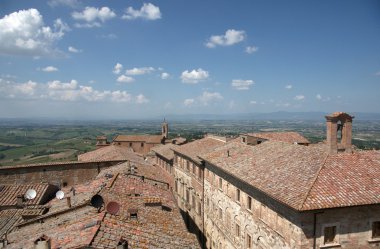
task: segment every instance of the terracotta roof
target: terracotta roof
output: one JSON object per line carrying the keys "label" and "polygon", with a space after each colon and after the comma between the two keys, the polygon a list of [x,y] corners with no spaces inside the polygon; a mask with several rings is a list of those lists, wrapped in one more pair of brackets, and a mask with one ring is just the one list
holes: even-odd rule
{"label": "terracotta roof", "polygon": [[58,188],[56,186],[47,184],[30,184],[28,185],[0,185],[0,206],[16,206],[17,202],[17,196],[24,196],[28,189],[34,189],[37,194],[34,199],[30,200],[24,198],[23,205],[37,205],[44,204],[44,202],[48,201],[49,197],[56,192]]}
{"label": "terracotta roof", "polygon": [[321,169],[319,174],[308,195],[302,208],[304,210],[358,205],[362,205],[380,203],[380,151],[359,151],[352,154],[345,153],[334,155],[330,155]]}
{"label": "terracotta roof", "polygon": [[167,145],[163,145],[157,146],[151,149],[153,151],[157,154],[161,155],[163,157],[168,160],[173,160],[174,158],[174,154],[173,149],[175,149],[179,147],[178,145],[174,144],[165,144]]}
{"label": "terracotta roof", "polygon": [[163,138],[163,136],[161,135],[119,135],[114,138],[113,142],[144,142],[149,143],[160,144]]}
{"label": "terracotta roof", "polygon": [[200,159],[199,159],[198,155],[209,152],[216,148],[225,144],[226,144],[226,142],[221,140],[209,137],[205,137],[205,138],[200,139],[186,144],[174,149],[173,150],[187,156],[196,162],[200,163]]}
{"label": "terracotta roof", "polygon": [[352,154],[346,154],[328,155],[325,145],[307,146],[300,146],[283,142],[270,141],[254,146],[250,146],[240,142],[234,141],[216,149],[209,153],[200,156],[201,158],[249,184],[280,202],[300,211],[305,210],[317,209],[380,203],[380,151],[357,151]]}
{"label": "terracotta roof", "polygon": [[290,143],[297,143],[308,144],[310,143],[307,139],[297,132],[262,132],[258,133],[248,133],[247,135],[264,139],[275,141],[280,141]]}
{"label": "terracotta roof", "polygon": [[127,147],[114,145],[110,145],[79,155],[78,157],[78,161],[85,162],[97,161],[118,160],[122,161],[125,160],[142,160],[141,156],[135,153],[134,153],[132,149]]}
{"label": "terracotta roof", "polygon": [[19,209],[8,209],[6,210],[0,211],[0,238],[2,238],[4,234],[5,234],[10,230],[18,223],[21,221],[22,221],[21,212],[23,210]]}
{"label": "terracotta roof", "polygon": [[[86,184],[75,186],[76,194],[72,199],[77,199],[72,208],[53,208],[56,206],[66,202],[66,200],[55,200],[49,203],[51,210],[56,210],[28,222],[18,225],[18,229],[8,234],[8,248],[34,248],[33,241],[44,235],[51,238],[51,248],[115,248],[121,238],[127,240],[130,248],[199,248],[196,236],[188,232],[177,207],[173,196],[170,190],[161,187],[149,181],[124,174],[127,166],[121,164],[102,171],[96,179]],[[95,192],[102,196],[105,203],[116,202],[121,206],[117,215],[109,214],[103,207],[98,214],[98,209],[86,204]],[[138,220],[130,219],[130,212],[138,212]],[[138,194],[138,196],[125,194],[133,192]],[[43,219],[43,223],[38,222]]]}
{"label": "terracotta roof", "polygon": [[0,167],[0,171],[2,170],[6,170],[20,168],[39,167],[45,167],[64,166],[81,165],[91,164],[94,162],[98,162],[100,163],[105,161],[108,162],[118,162],[121,160],[116,160],[111,159],[107,160],[102,160],[87,162],[72,161],[58,162],[53,162],[29,164],[16,165],[8,166],[2,166]]}

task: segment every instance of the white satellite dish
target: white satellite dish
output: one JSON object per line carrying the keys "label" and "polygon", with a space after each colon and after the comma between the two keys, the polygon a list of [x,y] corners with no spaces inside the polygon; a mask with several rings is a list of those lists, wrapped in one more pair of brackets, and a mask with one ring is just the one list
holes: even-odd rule
{"label": "white satellite dish", "polygon": [[60,200],[64,198],[64,194],[65,195],[63,191],[60,190],[56,192],[56,198]]}
{"label": "white satellite dish", "polygon": [[26,198],[24,199],[31,200],[35,198],[37,194],[36,190],[32,189],[28,189],[25,194],[24,196]]}

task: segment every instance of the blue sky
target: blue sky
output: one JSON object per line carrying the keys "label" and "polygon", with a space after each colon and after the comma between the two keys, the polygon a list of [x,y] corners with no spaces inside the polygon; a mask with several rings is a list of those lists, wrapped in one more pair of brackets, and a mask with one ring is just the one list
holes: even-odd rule
{"label": "blue sky", "polygon": [[163,116],[171,114],[217,114],[286,111],[314,111],[379,112],[380,102],[380,1],[186,1],[182,0],[152,1],[100,1],[58,0],[40,1],[0,1],[0,117],[120,118],[124,119]]}

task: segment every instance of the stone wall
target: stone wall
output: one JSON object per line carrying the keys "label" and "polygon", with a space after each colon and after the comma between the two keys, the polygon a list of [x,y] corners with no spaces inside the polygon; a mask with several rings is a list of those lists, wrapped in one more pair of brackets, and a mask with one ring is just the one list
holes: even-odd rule
{"label": "stone wall", "polygon": [[11,166],[4,166],[0,167],[0,184],[25,184],[44,183],[48,183],[60,186],[68,186],[85,182],[96,177],[100,170],[122,162],[123,161],[106,161],[102,162],[75,162],[53,163],[27,165]]}

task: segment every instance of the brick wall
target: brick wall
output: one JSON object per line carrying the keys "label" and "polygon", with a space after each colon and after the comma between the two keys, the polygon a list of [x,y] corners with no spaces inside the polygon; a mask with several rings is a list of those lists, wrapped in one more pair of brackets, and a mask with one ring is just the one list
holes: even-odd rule
{"label": "brick wall", "polygon": [[0,184],[21,184],[44,183],[48,183],[56,185],[66,185],[68,186],[85,182],[96,177],[100,170],[122,162],[123,161],[108,161],[104,162],[72,162],[28,165],[23,165],[11,167],[7,166],[0,167]]}

